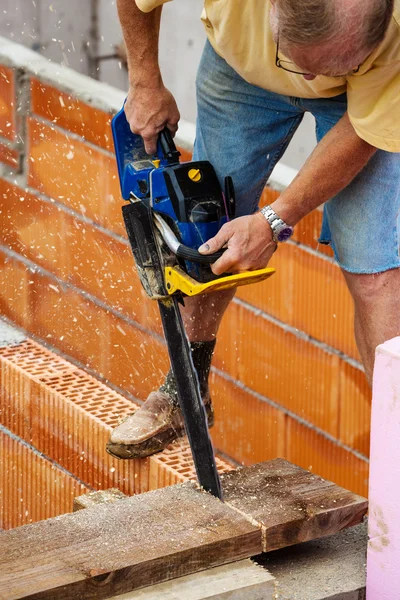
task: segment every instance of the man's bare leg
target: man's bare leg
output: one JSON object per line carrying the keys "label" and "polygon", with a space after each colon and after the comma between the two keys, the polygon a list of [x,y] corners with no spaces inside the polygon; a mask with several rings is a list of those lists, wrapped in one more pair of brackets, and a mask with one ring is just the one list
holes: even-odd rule
{"label": "man's bare leg", "polygon": [[375,355],[375,350],[378,345],[400,334],[400,267],[377,274],[355,274],[343,271],[343,273],[355,304],[355,337],[368,380],[371,385]]}
{"label": "man's bare leg", "polygon": [[224,313],[235,293],[236,289],[231,289],[210,294],[206,294],[198,297],[188,298],[185,299],[185,305],[181,310],[182,315],[188,337],[191,342],[210,341],[216,338],[217,332]]}

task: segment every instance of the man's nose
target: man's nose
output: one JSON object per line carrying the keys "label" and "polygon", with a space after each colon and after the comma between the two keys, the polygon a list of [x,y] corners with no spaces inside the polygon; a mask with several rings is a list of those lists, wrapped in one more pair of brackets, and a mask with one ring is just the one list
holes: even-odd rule
{"label": "man's nose", "polygon": [[307,80],[314,80],[316,77],[316,75],[310,74],[303,74],[304,79]]}

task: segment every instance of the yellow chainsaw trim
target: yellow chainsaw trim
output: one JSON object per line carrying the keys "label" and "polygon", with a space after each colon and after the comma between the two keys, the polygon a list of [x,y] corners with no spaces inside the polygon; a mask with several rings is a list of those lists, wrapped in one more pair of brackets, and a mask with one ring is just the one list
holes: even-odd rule
{"label": "yellow chainsaw trim", "polygon": [[166,286],[169,296],[179,291],[188,296],[194,296],[207,293],[259,282],[269,278],[276,270],[272,268],[267,268],[230,275],[224,276],[206,283],[199,283],[178,267],[165,267],[164,272]]}

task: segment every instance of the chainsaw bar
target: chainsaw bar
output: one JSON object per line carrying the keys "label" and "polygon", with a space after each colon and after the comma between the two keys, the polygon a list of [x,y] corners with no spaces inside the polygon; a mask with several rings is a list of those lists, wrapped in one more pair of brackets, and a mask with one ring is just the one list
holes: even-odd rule
{"label": "chainsaw bar", "polygon": [[212,443],[209,435],[206,412],[201,397],[199,384],[196,371],[193,362],[190,348],[179,309],[177,296],[158,301],[165,337],[167,344],[170,361],[176,384],[179,403],[181,409],[199,483],[205,490],[222,500],[222,490],[219,476],[217,470]]}

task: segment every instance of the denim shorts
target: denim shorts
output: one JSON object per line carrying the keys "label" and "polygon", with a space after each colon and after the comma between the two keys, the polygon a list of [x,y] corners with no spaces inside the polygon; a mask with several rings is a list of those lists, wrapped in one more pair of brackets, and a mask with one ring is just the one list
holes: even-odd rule
{"label": "denim shorts", "polygon": [[[203,53],[196,80],[198,111],[194,157],[199,160],[209,160],[213,165],[221,181],[227,174],[232,176],[236,193],[236,216],[251,214],[257,210],[260,196],[276,163],[282,156],[307,110],[315,117],[318,142],[347,111],[346,93],[330,99],[304,99],[276,94],[247,83],[213,49],[208,41]],[[331,244],[338,264],[345,270],[354,273],[377,273],[400,266],[399,244],[400,210],[400,154],[378,150],[358,176],[341,192],[325,204],[320,242]]]}

